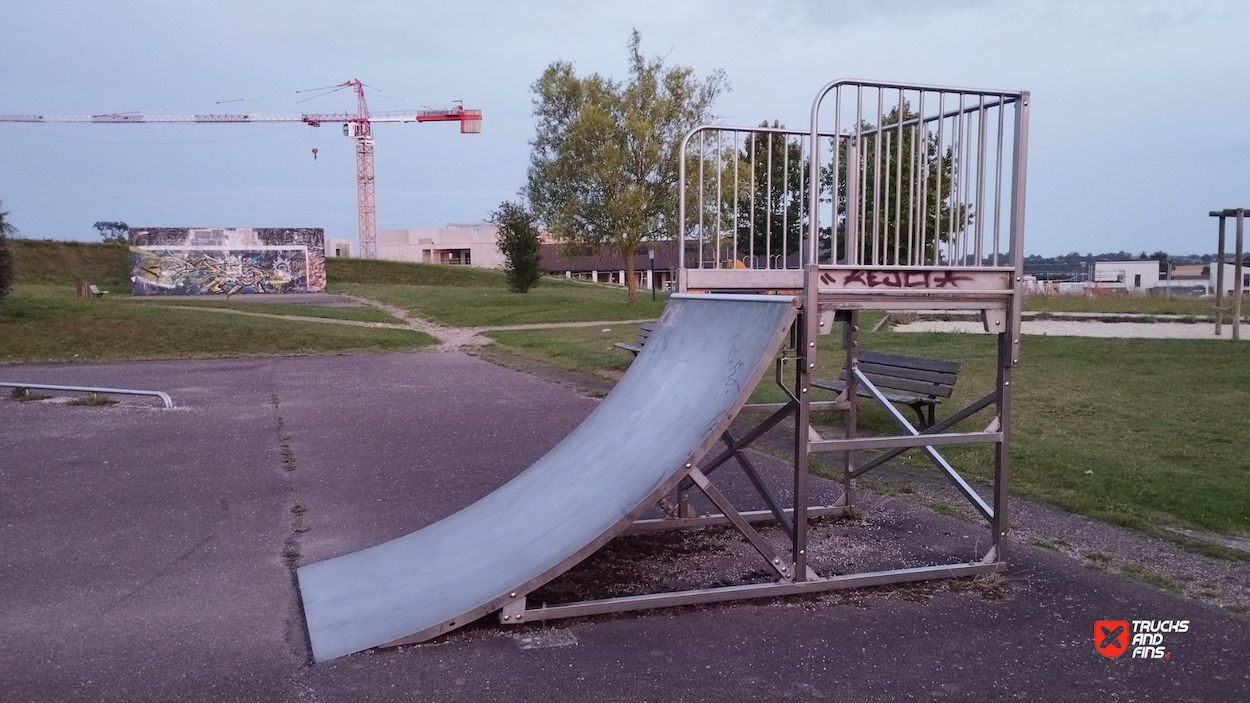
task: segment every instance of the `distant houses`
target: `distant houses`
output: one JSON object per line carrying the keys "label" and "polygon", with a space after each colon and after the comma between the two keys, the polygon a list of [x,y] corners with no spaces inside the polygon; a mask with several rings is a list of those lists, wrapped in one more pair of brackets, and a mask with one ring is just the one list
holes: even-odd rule
{"label": "distant houses", "polygon": [[[1218,267],[1214,264],[1193,264],[1170,267],[1155,260],[1103,261],[1096,262],[1091,286],[1125,294],[1157,294],[1166,292],[1176,295],[1212,295],[1216,292]],[[1225,294],[1230,294],[1236,288],[1234,263],[1224,262],[1224,281]],[[1243,292],[1250,292],[1250,266],[1243,266],[1242,283]]]}
{"label": "distant houses", "polygon": [[[504,259],[497,246],[497,226],[484,223],[452,224],[442,228],[390,230],[379,230],[377,239],[378,259],[471,266],[483,268],[502,268]],[[552,237],[544,235],[540,262],[550,275],[621,285],[625,285],[626,275],[625,261],[619,256],[610,252],[601,252],[580,256],[566,256]],[[657,290],[668,290],[676,267],[676,249],[674,243],[662,242],[640,247],[634,258],[635,280],[639,289],[650,290],[653,284]]]}
{"label": "distant houses", "polygon": [[[1170,266],[1155,259],[1096,261],[1088,281],[1040,281],[1029,275],[1028,290],[1035,293],[1087,295],[1093,288],[1116,295],[1213,295],[1216,289],[1218,267],[1214,264],[1190,264]],[[390,260],[495,268],[503,267],[504,259],[497,246],[497,229],[493,224],[481,223],[451,224],[443,228],[384,230],[378,232],[378,258]],[[605,250],[583,255],[569,255],[552,237],[544,235],[542,265],[550,275],[625,286],[627,274],[625,262],[618,254]],[[633,258],[635,283],[641,289],[670,290],[677,265],[677,250],[674,241],[641,245]],[[350,256],[349,243],[345,240],[327,240],[329,255]],[[1226,262],[1224,266],[1224,291],[1230,294],[1236,286],[1234,264]],[[1250,266],[1244,266],[1242,276],[1242,290],[1250,295]],[[798,268],[797,254],[786,264]],[[751,264],[745,260],[739,266]],[[761,260],[757,265],[769,265]]]}

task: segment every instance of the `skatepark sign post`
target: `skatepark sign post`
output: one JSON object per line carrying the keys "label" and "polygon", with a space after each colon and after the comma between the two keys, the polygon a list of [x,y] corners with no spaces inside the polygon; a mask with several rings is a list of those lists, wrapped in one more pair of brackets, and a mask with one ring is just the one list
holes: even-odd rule
{"label": "skatepark sign post", "polygon": [[[846,80],[826,84],[813,102],[810,129],[704,126],[686,135],[679,160],[679,227],[677,288],[644,348],[612,391],[577,429],[535,464],[480,501],[430,526],[384,544],[299,568],[296,572],[315,660],[323,661],[377,646],[395,646],[425,641],[494,612],[506,624],[1000,572],[1004,570],[1012,373],[1019,360],[1029,94],[1021,91],[981,90]],[[848,513],[855,504],[854,480],[908,449],[919,449],[988,523],[991,545],[979,560],[854,574],[817,574],[808,564],[810,518]],[[991,392],[924,429],[914,427],[876,386],[859,361],[861,310],[978,310],[997,343],[996,379]],[[530,607],[527,596],[623,533],[718,525],[732,525],[768,565],[773,581]],[[758,473],[743,450],[787,419],[794,424],[792,504],[788,506]],[[941,453],[946,446],[990,444],[995,458],[992,495],[984,498]],[[809,506],[807,476],[812,453],[840,454],[844,491],[832,505]],[[768,510],[740,512],[716,486],[714,472],[732,460],[743,470]],[[858,403],[878,404],[900,428],[896,436],[858,436]],[[845,356],[840,368],[819,369],[818,344],[840,323]],[[812,375],[842,370],[847,390],[832,400],[811,399]],[[811,426],[812,411],[843,410],[844,436],[824,439]],[[786,401],[749,405],[751,393],[770,370]],[[752,525],[774,520],[789,538],[789,550],[773,548]],[[742,413],[765,413],[767,418],[739,437],[729,426]],[[696,489],[721,512],[700,516],[689,500]],[[993,414],[979,431],[949,431],[982,412]],[[665,517],[642,519],[657,504]]]}

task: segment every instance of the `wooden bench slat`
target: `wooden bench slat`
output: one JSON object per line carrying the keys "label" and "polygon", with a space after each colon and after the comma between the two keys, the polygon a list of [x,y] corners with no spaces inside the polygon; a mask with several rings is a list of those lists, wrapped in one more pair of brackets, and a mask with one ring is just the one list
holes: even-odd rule
{"label": "wooden bench slat", "polygon": [[953,390],[951,386],[886,376],[864,373],[878,388],[886,388],[913,393],[924,396],[948,398],[952,394]]}
{"label": "wooden bench slat", "polygon": [[[871,382],[879,388],[886,388],[922,396],[948,398],[954,390],[950,384],[936,384],[919,381],[914,381],[891,376],[885,376],[864,372]],[[839,375],[839,382],[845,382],[845,373]]]}
{"label": "wooden bench slat", "polygon": [[[861,350],[858,355],[859,369],[889,402],[909,406],[916,412],[920,419],[922,428],[931,425],[935,420],[935,407],[942,399],[951,397],[958,372],[962,367],[962,362],[908,356]],[[839,380],[811,379],[812,387],[843,393],[846,389],[846,369],[840,369]],[[857,395],[861,397],[873,397],[860,383],[857,388]],[[928,416],[924,411],[927,407]]]}
{"label": "wooden bench slat", "polygon": [[940,372],[957,374],[962,369],[962,363],[958,361],[914,357],[864,350],[859,353],[859,361],[863,362]]}
{"label": "wooden bench slat", "polygon": [[655,328],[655,321],[641,323],[637,337],[633,343],[620,342],[616,342],[613,346],[630,352],[637,356],[642,350]]}
{"label": "wooden bench slat", "polygon": [[858,367],[866,373],[889,376],[945,385],[953,385],[957,379],[957,373],[947,373],[895,366],[887,366],[871,363],[865,363],[862,359]]}
{"label": "wooden bench slat", "polygon": [[[883,395],[891,402],[906,405],[929,405],[939,401],[935,399],[921,398],[912,395],[904,395],[882,390]],[[846,385],[844,381],[833,381],[822,379],[813,379],[810,384],[815,387],[839,393],[846,391]],[[862,397],[872,397],[870,393],[860,385],[857,393]]]}

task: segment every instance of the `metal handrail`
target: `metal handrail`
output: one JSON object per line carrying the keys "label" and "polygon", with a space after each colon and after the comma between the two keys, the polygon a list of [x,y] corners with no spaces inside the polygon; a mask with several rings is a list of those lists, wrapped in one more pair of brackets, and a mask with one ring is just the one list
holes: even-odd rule
{"label": "metal handrail", "polygon": [[0,387],[5,387],[42,390],[81,392],[89,393],[152,396],[160,398],[167,409],[171,409],[175,406],[167,393],[160,391],[91,387],[85,387],[28,383],[0,382]]}

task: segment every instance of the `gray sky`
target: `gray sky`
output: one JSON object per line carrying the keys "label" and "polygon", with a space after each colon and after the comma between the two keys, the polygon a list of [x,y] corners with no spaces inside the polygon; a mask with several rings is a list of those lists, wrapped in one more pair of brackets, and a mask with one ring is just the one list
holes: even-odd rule
{"label": "gray sky", "polygon": [[[630,28],[642,31],[644,51],[693,68],[700,75],[723,68],[733,89],[716,104],[721,123],[751,126],[765,119],[805,128],[813,95],[827,81],[845,77],[1032,91],[1026,251],[1038,254],[1115,251],[1213,252],[1216,226],[1205,213],[1214,208],[1250,206],[1250,45],[1250,3],[1237,1],[1159,0],[877,0],[765,0],[586,2],[326,2],[211,2],[8,0],[2,13],[5,39],[0,45],[0,114],[84,114],[170,108],[169,113],[353,111],[354,99],[347,91],[295,105],[312,93],[217,105],[208,103],[333,85],[354,78],[394,95],[438,108],[459,100],[484,112],[483,135],[461,135],[453,122],[375,127],[378,228],[415,228],[481,220],[523,185],[533,128],[529,87],[550,61],[571,60],[579,72],[623,77]],[[324,227],[328,236],[356,237],[354,150],[335,125],[0,125],[0,198],[22,237],[95,240],[95,220],[122,220],[136,226]],[[370,96],[373,110],[417,108],[404,100]]]}

